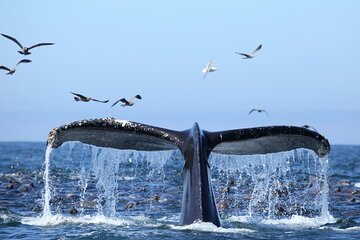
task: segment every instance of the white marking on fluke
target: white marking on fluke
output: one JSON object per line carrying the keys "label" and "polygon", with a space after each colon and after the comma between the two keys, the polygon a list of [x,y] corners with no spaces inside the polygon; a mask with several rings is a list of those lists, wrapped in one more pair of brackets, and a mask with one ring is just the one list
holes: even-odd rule
{"label": "white marking on fluke", "polygon": [[121,124],[122,127],[124,127],[128,124],[130,124],[130,121],[126,120],[115,120],[115,122]]}

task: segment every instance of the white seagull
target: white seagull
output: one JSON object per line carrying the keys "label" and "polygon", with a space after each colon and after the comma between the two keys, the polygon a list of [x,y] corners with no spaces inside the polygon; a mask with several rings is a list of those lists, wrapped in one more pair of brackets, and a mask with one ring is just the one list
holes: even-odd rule
{"label": "white seagull", "polygon": [[143,98],[139,95],[137,95],[132,98],[128,100],[124,98],[122,98],[116,101],[111,107],[115,106],[117,103],[121,101],[122,102],[124,103],[120,105],[124,107],[127,106],[133,106],[135,104],[135,100],[137,99],[141,99]]}
{"label": "white seagull", "polygon": [[255,57],[255,53],[261,49],[262,45],[261,43],[253,52],[249,53],[245,53],[235,52],[237,54],[244,56],[243,59],[248,59],[253,58]]}
{"label": "white seagull", "polygon": [[206,66],[202,71],[202,72],[204,75],[203,79],[204,78],[205,78],[207,74],[207,73],[216,71],[217,69],[214,65],[213,66],[214,62],[213,60],[210,60],[208,64]]}
{"label": "white seagull", "polygon": [[9,68],[4,66],[0,66],[0,69],[8,71],[8,73],[6,74],[10,75],[14,74],[16,70],[16,68],[19,64],[24,63],[28,63],[32,61],[28,59],[23,59],[21,60],[17,63],[15,67]]}

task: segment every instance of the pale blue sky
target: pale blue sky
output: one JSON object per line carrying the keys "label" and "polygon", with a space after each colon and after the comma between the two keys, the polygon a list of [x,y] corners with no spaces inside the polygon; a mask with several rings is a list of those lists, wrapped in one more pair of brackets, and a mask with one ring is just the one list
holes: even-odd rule
{"label": "pale blue sky", "polygon": [[[17,71],[12,77],[0,70],[0,141],[45,141],[51,128],[76,120],[101,117],[115,117],[178,130],[189,128],[196,121],[205,130],[220,130],[271,125],[312,125],[333,144],[360,144],[360,67],[359,63],[360,51],[360,1],[312,1],[135,1],[91,1],[87,0],[37,1],[26,2],[14,0],[2,2],[0,12],[0,32],[13,36],[26,46],[41,42],[55,42],[54,46],[36,47],[28,57],[34,62],[18,66]],[[23,56],[17,53],[18,47],[12,42],[0,35],[0,65],[14,66]],[[112,103],[122,97],[131,97],[139,93],[144,98],[131,108],[110,107]],[[69,90],[100,99],[110,99],[108,104],[74,102]],[[253,60],[244,60],[233,51],[250,52],[260,44],[264,45]],[[209,73],[204,80],[201,71],[211,58],[220,71]],[[251,108],[264,108],[270,113],[269,117],[264,114],[247,115]]]}

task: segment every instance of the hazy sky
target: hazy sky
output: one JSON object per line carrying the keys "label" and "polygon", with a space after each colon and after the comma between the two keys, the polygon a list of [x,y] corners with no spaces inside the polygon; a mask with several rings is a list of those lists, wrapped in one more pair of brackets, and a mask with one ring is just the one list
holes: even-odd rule
{"label": "hazy sky", "polygon": [[[35,1],[28,2],[13,0],[2,2],[0,13],[0,32],[16,37],[23,45],[28,46],[41,42],[54,42],[55,45],[32,49],[32,54],[25,57],[31,59],[31,63],[19,65],[14,75],[10,76],[0,69],[0,141],[45,141],[49,131],[53,128],[69,122],[88,118],[111,117],[130,120],[178,130],[188,129],[195,121],[205,130],[219,130],[270,125],[312,125],[333,144],[360,144],[360,27],[360,1],[303,0],[299,1],[142,1],[91,1],[87,0]],[[25,56],[17,54],[18,46],[0,35],[0,65],[13,66]],[[110,107],[113,102],[123,97],[131,97],[139,93],[144,98],[130,108]],[[75,102],[69,91],[78,92],[91,97],[110,100],[109,104]],[[260,44],[264,46],[253,59],[244,60],[233,52],[250,52]],[[204,80],[201,71],[212,58],[219,71],[209,73]],[[265,108],[271,116],[260,114],[247,115],[251,108]]]}

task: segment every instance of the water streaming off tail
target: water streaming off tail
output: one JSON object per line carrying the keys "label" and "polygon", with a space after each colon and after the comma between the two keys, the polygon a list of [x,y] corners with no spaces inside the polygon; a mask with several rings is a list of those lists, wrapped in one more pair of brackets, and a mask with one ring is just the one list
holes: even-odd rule
{"label": "water streaming off tail", "polygon": [[220,213],[223,219],[232,216],[245,216],[255,219],[285,219],[294,216],[302,216],[311,218],[328,215],[328,192],[327,171],[328,165],[327,158],[318,158],[314,152],[303,149],[299,149],[291,151],[273,154],[242,156],[225,155],[212,153],[209,160],[212,171],[213,183]]}
{"label": "water streaming off tail", "polygon": [[[44,206],[43,217],[50,217],[54,214],[65,216],[102,216],[112,218],[121,217],[146,216],[152,219],[160,219],[167,220],[177,223],[181,211],[182,183],[181,171],[184,163],[180,151],[148,152],[100,148],[75,142],[65,144],[61,147],[54,150],[48,148],[46,156],[44,174]],[[328,205],[327,158],[319,158],[311,151],[300,149],[293,151],[263,155],[241,156],[225,155],[212,153],[209,160],[216,199],[221,218],[226,219],[236,216],[245,216],[252,219],[273,220],[289,219],[293,216],[301,216],[312,218],[328,215]]]}
{"label": "water streaming off tail", "polygon": [[52,151],[46,155],[44,175],[45,188],[44,201],[44,217],[53,214],[72,215],[76,216],[95,215],[110,217],[147,215],[155,217],[164,217],[167,213],[180,212],[180,202],[182,195],[181,173],[183,162],[178,151],[169,151],[147,152],[127,150],[118,150],[106,148],[100,148],[76,142],[72,142]]}
{"label": "water streaming off tail", "polygon": [[44,201],[43,206],[43,213],[44,217],[47,217],[51,215],[50,207],[49,203],[50,203],[51,194],[50,187],[49,170],[50,166],[50,158],[53,150],[49,145],[46,150],[44,166],[44,173],[43,178],[44,182],[44,186],[43,201]]}

